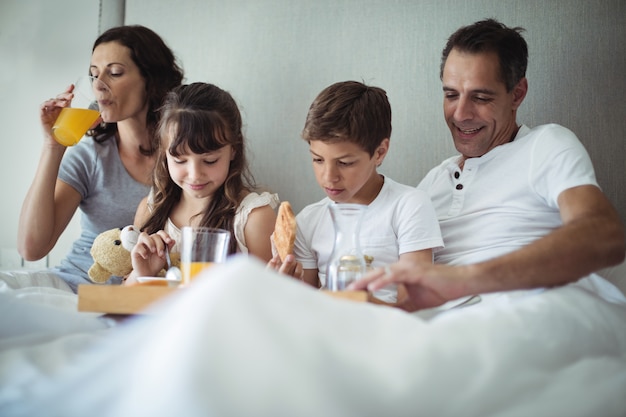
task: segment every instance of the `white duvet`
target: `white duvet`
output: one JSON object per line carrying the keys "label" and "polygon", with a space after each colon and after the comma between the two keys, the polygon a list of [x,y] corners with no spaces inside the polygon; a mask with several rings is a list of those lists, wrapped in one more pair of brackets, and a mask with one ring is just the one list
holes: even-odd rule
{"label": "white duvet", "polygon": [[[194,285],[153,307],[153,313],[110,328],[110,322],[91,314],[76,313],[70,308],[56,308],[21,299],[10,290],[0,295],[0,416],[273,416],[626,416],[626,299],[614,286],[600,279],[543,291],[492,295],[470,307],[446,310],[427,320],[386,307],[331,298],[289,278],[278,276],[255,261],[239,258],[212,269]],[[48,290],[71,301],[73,296],[59,289]],[[17,325],[24,312],[26,319],[22,332]]]}

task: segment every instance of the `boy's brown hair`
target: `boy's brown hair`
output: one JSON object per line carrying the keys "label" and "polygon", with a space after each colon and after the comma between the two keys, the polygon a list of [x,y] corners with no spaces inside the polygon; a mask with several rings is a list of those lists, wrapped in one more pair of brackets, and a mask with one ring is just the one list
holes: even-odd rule
{"label": "boy's brown hair", "polygon": [[302,135],[307,142],[318,140],[330,143],[344,141],[352,142],[358,145],[372,156],[383,140],[391,136],[391,108],[385,91],[381,88],[368,86],[360,82],[352,81],[346,81],[333,84],[321,91],[311,105],[306,120]]}

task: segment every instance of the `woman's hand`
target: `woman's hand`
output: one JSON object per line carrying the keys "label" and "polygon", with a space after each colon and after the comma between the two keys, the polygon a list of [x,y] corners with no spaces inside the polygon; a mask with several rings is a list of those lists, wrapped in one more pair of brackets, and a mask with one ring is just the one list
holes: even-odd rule
{"label": "woman's hand", "polygon": [[40,120],[44,133],[52,139],[52,128],[62,109],[69,106],[74,96],[73,92],[74,88],[74,84],[68,86],[65,91],[59,94],[55,98],[51,98],[43,102],[40,106]]}

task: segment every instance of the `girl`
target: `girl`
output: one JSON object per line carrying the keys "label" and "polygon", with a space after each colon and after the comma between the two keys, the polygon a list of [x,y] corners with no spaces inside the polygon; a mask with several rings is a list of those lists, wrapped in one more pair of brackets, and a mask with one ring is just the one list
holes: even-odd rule
{"label": "girl", "polygon": [[140,203],[134,223],[142,230],[131,256],[134,269],[125,283],[134,283],[137,276],[153,276],[165,266],[165,249],[176,252],[182,226],[205,226],[225,229],[231,232],[230,253],[241,252],[253,255],[266,262],[272,258],[270,236],[273,231],[276,217],[275,210],[279,202],[276,194],[254,192],[254,182],[247,166],[241,116],[238,107],[230,94],[211,84],[194,83],[176,88],[167,95],[162,111],[158,133],[161,139],[161,147],[155,169],[153,189],[150,195]]}
{"label": "girl", "polygon": [[[130,224],[133,220],[137,206],[150,190],[151,174],[155,165],[157,112],[167,91],[181,84],[184,75],[170,49],[156,33],[144,26],[122,26],[107,30],[95,41],[92,52],[89,73],[109,86],[111,93],[99,102],[103,123],[91,134],[94,138],[85,138],[69,149],[54,140],[51,129],[62,108],[68,106],[73,96],[71,86],[55,98],[45,101],[40,108],[40,118],[44,133],[43,147],[35,177],[24,200],[19,221],[18,248],[22,258],[33,261],[47,256],[79,207],[82,213],[80,238],[75,241],[71,251],[58,267],[51,269],[44,277],[53,284],[61,277],[75,293],[79,284],[91,284],[87,272],[93,263],[90,251],[94,238],[105,230]],[[119,283],[122,277],[114,277],[108,283]]]}

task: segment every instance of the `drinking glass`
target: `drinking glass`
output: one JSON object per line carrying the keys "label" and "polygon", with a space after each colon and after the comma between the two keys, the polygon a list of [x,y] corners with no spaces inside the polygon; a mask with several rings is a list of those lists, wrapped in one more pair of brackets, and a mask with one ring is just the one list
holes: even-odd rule
{"label": "drinking glass", "polygon": [[203,227],[183,227],[182,230],[180,253],[181,259],[182,281],[183,285],[189,284],[198,274],[199,272],[216,263],[220,263],[225,262],[227,256],[230,239],[230,232],[223,229]]}
{"label": "drinking glass", "polygon": [[94,77],[88,76],[82,76],[75,82],[73,92],[74,96],[71,102],[70,107],[66,107],[62,109],[53,126],[52,131],[54,137],[56,141],[65,146],[72,146],[78,143],[88,130],[95,125],[100,117],[100,113],[97,100],[110,97],[110,89],[104,82]]}

